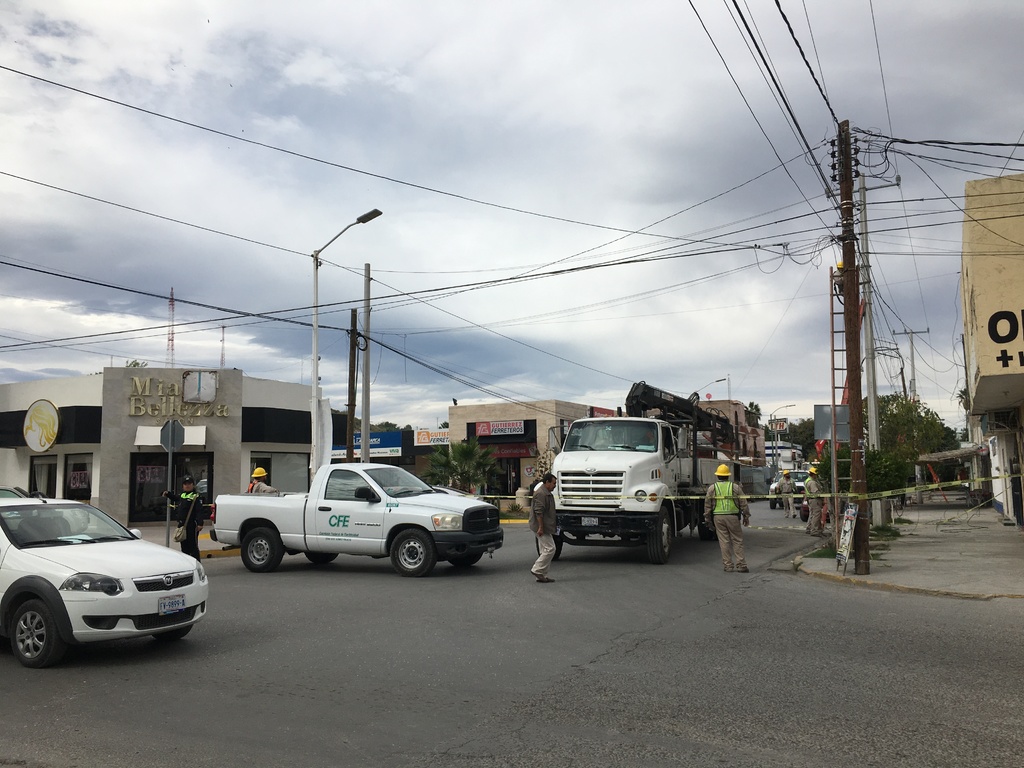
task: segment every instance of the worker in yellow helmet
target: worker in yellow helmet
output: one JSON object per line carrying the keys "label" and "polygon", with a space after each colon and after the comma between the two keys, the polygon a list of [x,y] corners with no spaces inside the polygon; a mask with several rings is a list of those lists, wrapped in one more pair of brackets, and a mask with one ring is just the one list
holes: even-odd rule
{"label": "worker in yellow helmet", "polygon": [[730,480],[731,471],[728,465],[722,463],[716,471],[717,482],[709,487],[705,499],[705,520],[708,525],[714,527],[720,546],[725,572],[750,572],[745,561],[741,520],[743,525],[749,526],[750,515],[748,502],[740,484]]}
{"label": "worker in yellow helmet", "polygon": [[247,493],[268,494],[279,494],[278,490],[268,484],[267,480],[269,476],[265,469],[261,467],[256,467],[251,476],[252,480],[248,486]]}

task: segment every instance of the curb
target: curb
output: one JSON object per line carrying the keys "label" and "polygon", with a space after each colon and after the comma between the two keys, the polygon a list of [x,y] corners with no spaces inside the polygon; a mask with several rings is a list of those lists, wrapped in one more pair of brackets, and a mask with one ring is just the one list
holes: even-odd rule
{"label": "curb", "polygon": [[793,559],[794,571],[811,577],[833,582],[852,585],[883,591],[946,597],[968,600],[990,600],[998,598],[1024,599],[1024,595],[1008,593],[967,593],[953,590],[918,587],[874,581],[854,576],[810,570],[803,566],[804,556],[799,556]]}

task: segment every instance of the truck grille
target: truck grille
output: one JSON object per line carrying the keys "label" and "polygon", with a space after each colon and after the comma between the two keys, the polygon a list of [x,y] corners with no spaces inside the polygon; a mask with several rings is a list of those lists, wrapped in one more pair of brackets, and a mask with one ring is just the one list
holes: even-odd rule
{"label": "truck grille", "polygon": [[623,483],[624,473],[615,471],[589,473],[583,472],[560,472],[558,479],[559,489],[558,493],[563,498],[584,501],[619,502],[623,496]]}
{"label": "truck grille", "polygon": [[484,505],[471,508],[464,513],[463,520],[463,530],[467,532],[476,533],[495,531],[498,529],[500,521],[498,509],[490,505]]}

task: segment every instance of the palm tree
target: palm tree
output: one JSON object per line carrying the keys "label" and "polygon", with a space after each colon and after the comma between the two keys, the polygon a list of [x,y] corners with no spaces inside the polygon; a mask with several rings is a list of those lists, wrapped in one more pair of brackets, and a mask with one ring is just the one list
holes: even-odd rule
{"label": "palm tree", "polygon": [[463,491],[471,491],[474,487],[487,483],[497,471],[497,465],[490,451],[480,446],[475,437],[464,443],[456,443],[445,446],[437,446],[428,458],[430,465],[424,475],[427,482],[436,485],[449,485]]}
{"label": "palm tree", "polygon": [[762,413],[760,405],[752,401],[746,406],[747,417],[746,417],[748,426],[754,427],[758,426]]}

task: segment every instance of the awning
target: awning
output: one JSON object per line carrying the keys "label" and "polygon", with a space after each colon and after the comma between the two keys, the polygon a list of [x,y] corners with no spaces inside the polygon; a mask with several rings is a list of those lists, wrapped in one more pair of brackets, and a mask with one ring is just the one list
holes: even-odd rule
{"label": "awning", "polygon": [[[138,426],[134,443],[135,447],[161,447],[161,426]],[[189,447],[205,448],[206,442],[206,426],[184,426],[184,440],[182,448]]]}
{"label": "awning", "polygon": [[961,461],[972,457],[976,455],[983,455],[987,454],[987,446],[973,445],[956,449],[922,455],[916,460],[916,464],[938,463],[954,461]]}

